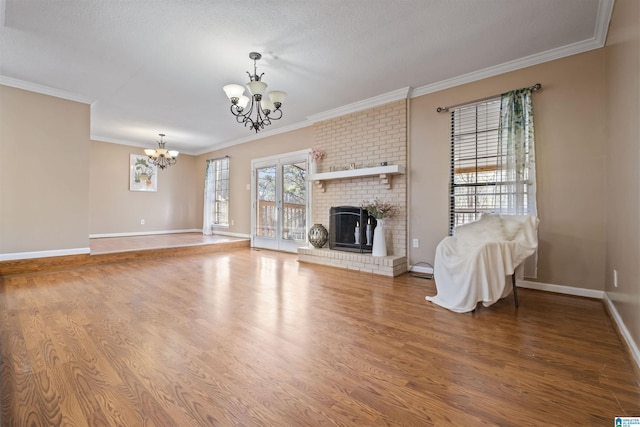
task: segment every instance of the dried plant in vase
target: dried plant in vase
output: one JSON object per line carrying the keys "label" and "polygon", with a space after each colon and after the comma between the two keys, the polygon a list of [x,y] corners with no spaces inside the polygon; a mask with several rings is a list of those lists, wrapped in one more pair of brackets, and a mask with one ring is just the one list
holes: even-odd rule
{"label": "dried plant in vase", "polygon": [[381,201],[377,198],[369,202],[364,201],[361,206],[364,209],[373,217],[376,219],[376,227],[374,228],[374,232],[372,250],[372,256],[387,256],[386,240],[384,226],[385,219],[390,218],[397,213],[397,207],[389,202]]}
{"label": "dried plant in vase", "polygon": [[389,202],[385,201],[383,202],[376,198],[372,201],[369,202],[363,201],[361,207],[366,210],[373,217],[377,220],[390,218],[397,213],[397,207]]}

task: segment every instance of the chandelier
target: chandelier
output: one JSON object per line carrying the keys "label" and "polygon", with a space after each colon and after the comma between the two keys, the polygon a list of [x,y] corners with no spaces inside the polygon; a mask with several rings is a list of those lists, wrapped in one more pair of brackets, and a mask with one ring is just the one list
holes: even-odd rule
{"label": "chandelier", "polygon": [[[254,71],[253,75],[247,72],[251,80],[246,85],[251,96],[248,97],[243,94],[245,89],[242,85],[236,84],[229,84],[224,86],[223,89],[231,102],[231,113],[235,116],[238,123],[242,123],[256,132],[271,124],[271,120],[279,120],[283,114],[280,108],[286,97],[286,93],[281,91],[271,91],[268,96],[264,96],[267,86],[261,79],[264,73],[258,75],[256,69],[256,61],[261,59],[262,55],[256,52],[252,52],[248,55],[254,62]],[[255,118],[251,117],[255,110]],[[250,102],[250,106],[247,110],[247,108]]]}
{"label": "chandelier", "polygon": [[173,150],[169,150],[165,149],[165,143],[163,140],[165,134],[158,134],[162,138],[158,141],[159,149],[145,149],[144,151],[147,156],[152,163],[157,166],[161,169],[165,169],[167,167],[176,163],[176,159],[180,152]]}

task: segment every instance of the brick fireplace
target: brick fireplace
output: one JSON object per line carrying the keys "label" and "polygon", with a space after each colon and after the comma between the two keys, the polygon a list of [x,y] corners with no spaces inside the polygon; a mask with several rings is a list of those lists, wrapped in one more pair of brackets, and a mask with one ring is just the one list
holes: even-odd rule
{"label": "brick fireplace", "polygon": [[316,249],[311,247],[298,249],[299,260],[393,276],[404,273],[407,269],[407,179],[405,171],[407,160],[407,100],[403,99],[365,110],[315,123],[313,147],[325,150],[326,156],[318,165],[317,176],[329,178],[314,181],[312,193],[312,224],[319,223],[329,229],[331,206],[360,206],[363,202],[377,198],[395,204],[398,208],[397,214],[385,222],[388,257],[374,257],[366,253],[350,253],[333,251],[328,248]]}

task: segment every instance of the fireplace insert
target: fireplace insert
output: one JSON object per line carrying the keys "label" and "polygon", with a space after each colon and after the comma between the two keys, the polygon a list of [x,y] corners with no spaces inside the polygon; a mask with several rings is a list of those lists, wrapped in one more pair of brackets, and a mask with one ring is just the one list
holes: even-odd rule
{"label": "fireplace insert", "polygon": [[329,247],[333,250],[337,250],[362,253],[369,253],[372,251],[373,236],[373,231],[377,223],[375,218],[371,217],[365,209],[358,207],[348,206],[330,207]]}

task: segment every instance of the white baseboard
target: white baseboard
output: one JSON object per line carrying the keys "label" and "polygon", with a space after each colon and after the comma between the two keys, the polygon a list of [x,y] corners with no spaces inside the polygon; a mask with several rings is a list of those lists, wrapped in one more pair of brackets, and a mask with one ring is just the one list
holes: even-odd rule
{"label": "white baseboard", "polygon": [[42,251],[28,252],[14,253],[0,254],[0,261],[5,261],[27,259],[43,258],[52,257],[75,255],[86,254],[90,254],[90,248],[86,247],[87,248],[76,248],[70,249],[52,250]]}
{"label": "white baseboard", "polygon": [[603,299],[609,310],[621,334],[626,342],[637,365],[640,369],[640,351],[638,347],[619,314],[615,306],[605,291]]}
{"label": "white baseboard", "polygon": [[409,271],[418,273],[433,274],[434,270],[432,266],[427,264],[428,263],[418,263],[409,267]]}
{"label": "white baseboard", "polygon": [[[80,248],[41,251],[13,253],[0,254],[0,261],[6,261],[41,258],[64,256],[86,254],[90,254],[90,247]],[[156,235],[182,233],[202,233],[202,229],[185,229],[183,230],[153,231],[149,232],[110,233],[104,234],[93,234],[88,237],[90,238],[128,237],[135,236]],[[250,235],[246,234],[221,231],[214,231],[213,234],[240,238],[250,238]]]}
{"label": "white baseboard", "polygon": [[[97,234],[93,234],[89,235],[89,238],[99,238],[122,237],[144,236],[151,235],[171,234],[186,233],[202,233],[202,229],[183,229],[181,230],[167,230],[161,231],[139,232],[111,233]],[[213,233],[215,235],[221,235],[225,236],[243,238],[248,238],[252,237],[248,234],[230,232],[218,230],[214,230]]]}
{"label": "white baseboard", "polygon": [[605,292],[603,291],[566,286],[527,281],[525,280],[517,280],[517,286],[519,287],[539,290],[552,292],[571,295],[601,299],[606,304],[617,327],[627,344],[632,354],[633,359],[640,369],[640,351],[638,347],[623,321],[613,303]]}
{"label": "white baseboard", "polygon": [[164,230],[160,231],[138,232],[112,233],[96,234],[90,234],[88,238],[99,238],[122,237],[129,237],[136,236],[155,235],[167,234],[186,233],[202,233],[202,229],[183,229],[181,230]]}
{"label": "white baseboard", "polygon": [[517,286],[520,287],[551,292],[571,295],[601,299],[604,297],[604,291],[581,288],[561,285],[550,284],[539,282],[535,282],[524,280],[517,280]]}
{"label": "white baseboard", "polygon": [[231,237],[243,238],[250,239],[252,235],[242,233],[238,233],[214,230],[213,233],[215,235],[219,235]]}

